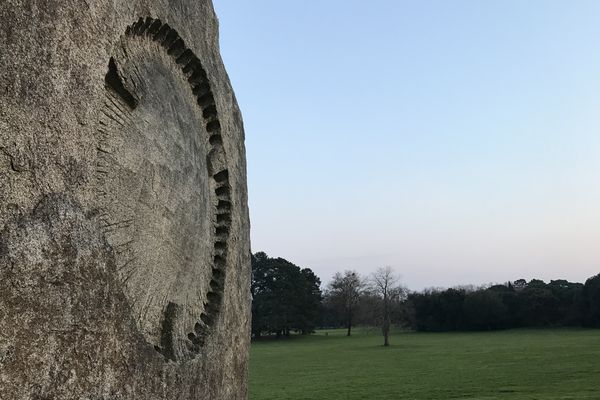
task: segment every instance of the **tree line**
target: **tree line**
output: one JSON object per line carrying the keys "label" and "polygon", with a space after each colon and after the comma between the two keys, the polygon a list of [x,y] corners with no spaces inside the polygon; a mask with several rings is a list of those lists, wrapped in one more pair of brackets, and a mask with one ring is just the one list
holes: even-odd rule
{"label": "tree line", "polygon": [[459,288],[452,288],[444,290],[429,290],[410,294],[407,299],[409,310],[407,321],[412,328],[422,331],[491,330],[527,327],[550,327],[569,326],[600,327],[600,274],[587,280],[585,284],[570,282],[563,280],[552,280],[549,284],[535,278],[528,282],[523,279],[479,289]]}
{"label": "tree line", "polygon": [[570,326],[600,327],[600,275],[588,279],[584,284],[558,280],[547,283],[537,279],[527,281],[523,279],[485,287],[461,287],[446,289],[429,289],[417,292],[410,292],[400,284],[399,276],[389,267],[380,268],[370,275],[363,276],[354,271],[339,272],[334,275],[328,285],[322,289],[320,279],[308,268],[301,268],[282,258],[272,258],[263,252],[252,255],[252,334],[255,339],[264,335],[287,336],[292,332],[308,334],[319,328],[345,328],[348,336],[352,334],[352,328],[357,325],[380,327],[385,345],[389,345],[389,333],[392,325],[422,331],[490,330],[526,327],[547,327]]}

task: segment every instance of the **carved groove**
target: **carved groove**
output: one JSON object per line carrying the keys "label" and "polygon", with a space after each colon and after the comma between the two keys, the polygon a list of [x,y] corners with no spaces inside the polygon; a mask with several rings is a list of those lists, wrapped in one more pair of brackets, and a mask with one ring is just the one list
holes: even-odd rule
{"label": "carved groove", "polygon": [[[132,109],[135,109],[137,106],[137,101],[133,95],[126,89],[118,72],[116,64],[114,58],[110,57],[108,71],[105,77],[105,84],[113,90],[116,94],[120,96],[123,101]],[[117,107],[119,107],[117,102],[111,101],[111,103]]]}
{"label": "carved groove", "polygon": [[173,334],[175,319],[177,315],[177,304],[169,302],[166,308],[164,313],[164,317],[162,326],[161,345],[161,354],[166,358],[170,360],[175,361],[175,354],[174,345]]}

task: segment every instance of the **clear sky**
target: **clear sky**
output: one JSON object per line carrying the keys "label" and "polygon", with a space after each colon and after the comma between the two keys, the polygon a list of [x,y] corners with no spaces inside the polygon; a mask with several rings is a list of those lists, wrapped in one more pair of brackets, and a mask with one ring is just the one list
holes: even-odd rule
{"label": "clear sky", "polygon": [[505,0],[499,1],[359,0],[213,0],[220,20],[222,54],[245,119],[253,251],[263,251],[313,269],[325,282],[338,270],[353,269],[366,274],[385,264],[396,268],[409,288],[479,284],[526,278],[583,280],[600,272],[600,0]]}

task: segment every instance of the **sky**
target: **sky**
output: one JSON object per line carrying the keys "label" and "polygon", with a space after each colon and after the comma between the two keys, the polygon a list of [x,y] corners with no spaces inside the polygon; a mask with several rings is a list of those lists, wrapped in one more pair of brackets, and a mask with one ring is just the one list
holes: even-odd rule
{"label": "sky", "polygon": [[600,272],[600,22],[600,1],[506,0],[499,1],[393,0],[284,0],[213,0],[220,23],[221,52],[245,120],[252,249],[313,269],[325,284],[337,270],[353,269],[365,275],[384,265],[392,266],[409,289],[503,282],[523,278],[583,280]]}

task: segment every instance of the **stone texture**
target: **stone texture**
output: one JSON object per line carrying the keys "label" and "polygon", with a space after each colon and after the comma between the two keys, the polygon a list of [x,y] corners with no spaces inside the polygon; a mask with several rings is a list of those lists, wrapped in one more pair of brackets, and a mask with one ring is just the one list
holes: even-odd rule
{"label": "stone texture", "polygon": [[0,399],[246,399],[249,334],[249,230],[242,119],[218,51],[218,24],[210,0],[144,0],[82,1],[2,0],[0,10]]}

